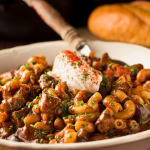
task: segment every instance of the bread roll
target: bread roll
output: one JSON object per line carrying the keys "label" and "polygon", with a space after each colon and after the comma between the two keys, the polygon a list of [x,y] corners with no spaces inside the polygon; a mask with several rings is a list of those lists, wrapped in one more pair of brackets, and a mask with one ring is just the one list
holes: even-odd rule
{"label": "bread roll", "polygon": [[88,27],[91,32],[100,38],[104,40],[112,41],[116,41],[129,43],[136,44],[148,47],[150,47],[150,2],[144,2],[138,1],[140,2],[134,2],[130,4],[121,4],[105,5],[97,7],[90,15],[88,21]]}
{"label": "bread roll", "polygon": [[148,1],[135,1],[131,3],[131,5],[136,6],[145,10],[149,12],[150,12],[150,2]]}

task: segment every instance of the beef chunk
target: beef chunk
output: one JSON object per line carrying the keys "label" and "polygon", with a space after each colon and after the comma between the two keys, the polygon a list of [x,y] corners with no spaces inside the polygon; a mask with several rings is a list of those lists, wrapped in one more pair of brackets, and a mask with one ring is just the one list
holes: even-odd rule
{"label": "beef chunk", "polygon": [[[31,109],[28,108],[22,108],[21,110],[13,112],[12,117],[17,125],[20,127],[22,127],[24,124],[23,120],[25,117],[26,116],[29,114],[29,110]],[[17,112],[17,117],[16,115]]]}
{"label": "beef chunk", "polygon": [[84,90],[82,90],[75,96],[74,101],[75,105],[78,101],[83,100],[85,102],[87,102],[88,99],[90,94],[86,91]]}
{"label": "beef chunk", "polygon": [[89,136],[87,132],[82,128],[78,131],[77,141],[80,142],[85,142],[89,140]]}
{"label": "beef chunk", "polygon": [[55,88],[55,85],[59,82],[57,80],[47,74],[42,74],[44,75],[41,75],[39,82],[40,85],[42,89],[47,88]]}
{"label": "beef chunk", "polygon": [[36,76],[33,72],[30,77],[30,81],[32,85],[35,85],[36,83]]}
{"label": "beef chunk", "polygon": [[39,85],[33,85],[31,89],[30,95],[30,99],[31,101],[37,97],[35,96],[39,96],[39,95],[42,91]]}
{"label": "beef chunk", "polygon": [[136,109],[135,116],[134,117],[136,121],[142,124],[146,124],[149,120],[150,122],[150,109],[146,108],[148,107],[143,107],[143,106],[139,104],[134,104],[136,105]]}
{"label": "beef chunk", "polygon": [[40,130],[28,125],[26,125],[23,127],[18,129],[17,134],[18,137],[20,141],[27,142],[38,142],[39,140],[37,139],[42,139],[43,138],[43,134],[41,132],[41,130]]}
{"label": "beef chunk", "polygon": [[50,96],[47,94],[46,95],[43,91],[42,96],[39,106],[40,104],[40,108],[41,112],[49,112],[53,111],[61,104],[61,100],[60,99],[56,97]]}
{"label": "beef chunk", "polygon": [[24,85],[21,87],[20,88],[16,93],[19,95],[23,95],[21,96],[26,97],[30,94],[31,90],[31,86],[29,85]]}
{"label": "beef chunk", "polygon": [[131,79],[132,81],[136,80],[136,78],[138,71],[141,71],[139,70],[143,69],[143,65],[141,64],[134,64],[136,65],[132,65],[131,68],[132,70],[131,75]]}
{"label": "beef chunk", "polygon": [[102,97],[103,98],[104,98],[108,95],[110,94],[111,86],[111,82],[108,82],[110,81],[105,78],[107,80],[103,80],[100,85],[99,92],[101,93]]}
{"label": "beef chunk", "polygon": [[81,60],[85,60],[91,67],[92,65],[92,59],[91,58],[86,56],[84,56],[80,57]]}
{"label": "beef chunk", "polygon": [[15,110],[19,110],[21,108],[23,108],[21,107],[25,105],[25,101],[24,97],[21,96],[23,95],[17,95],[13,97],[12,97],[7,100],[3,100],[0,106],[0,107],[4,112],[9,113]]}
{"label": "beef chunk", "polygon": [[2,122],[0,125],[0,136],[1,138],[5,138],[9,136],[14,133],[15,133],[16,129],[16,127],[13,121],[9,121],[5,122]]}
{"label": "beef chunk", "polygon": [[98,131],[100,131],[102,133],[106,133],[110,128],[114,127],[114,120],[113,111],[107,107],[102,113],[99,117],[95,124],[97,127]]}
{"label": "beef chunk", "polygon": [[30,77],[30,84],[34,85],[38,85],[39,83],[38,82],[40,78],[40,75],[38,75],[34,73],[32,73]]}
{"label": "beef chunk", "polygon": [[127,82],[125,82],[121,83],[119,86],[117,86],[114,88],[122,91],[126,93],[126,94],[130,94],[131,92],[131,88]]}
{"label": "beef chunk", "polygon": [[57,84],[55,88],[56,93],[58,96],[62,101],[66,100],[69,101],[69,98],[70,100],[68,93],[67,95],[68,88],[66,82],[62,82],[58,84]]}

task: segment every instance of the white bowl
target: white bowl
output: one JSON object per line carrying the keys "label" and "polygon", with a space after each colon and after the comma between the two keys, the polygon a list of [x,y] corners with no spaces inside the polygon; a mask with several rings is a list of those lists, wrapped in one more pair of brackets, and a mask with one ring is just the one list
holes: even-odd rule
{"label": "white bowl", "polygon": [[[96,150],[101,149],[105,150],[112,149],[110,150],[122,149],[120,150],[131,149],[142,150],[150,148],[150,142],[148,142],[150,139],[150,130],[148,130],[143,132],[131,135],[110,139],[98,141],[69,144],[55,144],[57,145],[42,144],[28,143],[8,141],[6,140],[0,139],[0,145],[18,148],[43,149],[51,149],[49,150],[56,149],[71,149],[75,150],[84,149],[89,149]],[[20,65],[25,64],[28,58],[32,56],[45,55],[48,62],[48,63],[52,63],[57,53],[63,50],[67,49],[71,49],[69,45],[65,42],[61,41],[57,41],[55,42],[48,42],[32,44],[30,45],[17,47],[5,50],[0,51],[0,74],[4,72],[18,68]],[[130,65],[138,63],[142,63],[143,64],[145,68],[150,68],[150,53],[149,49],[143,47],[130,44],[119,43],[115,42],[105,42],[96,41],[92,42],[89,42],[89,44],[90,48],[94,51],[97,57],[100,57],[103,53],[107,52],[111,58],[116,59],[122,60],[123,61]],[[3,149],[8,149],[5,147],[3,147]]]}

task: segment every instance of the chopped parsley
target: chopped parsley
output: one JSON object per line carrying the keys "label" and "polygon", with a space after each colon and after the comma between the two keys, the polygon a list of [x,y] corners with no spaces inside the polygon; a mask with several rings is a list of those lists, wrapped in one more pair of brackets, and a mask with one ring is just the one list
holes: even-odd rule
{"label": "chopped parsley", "polygon": [[146,108],[144,104],[142,103],[140,104],[143,106],[141,107]]}
{"label": "chopped parsley", "polygon": [[11,80],[13,81],[18,81],[18,78],[16,77]]}
{"label": "chopped parsley", "polygon": [[108,57],[108,60],[111,61],[111,59],[112,58]]}
{"label": "chopped parsley", "polygon": [[18,112],[13,112],[15,113],[15,116],[18,120],[19,117]]}
{"label": "chopped parsley", "polygon": [[91,117],[91,114],[88,114],[86,113],[81,116],[87,116]]}
{"label": "chopped parsley", "polygon": [[11,125],[10,127],[11,131],[13,129],[13,125]]}
{"label": "chopped parsley", "polygon": [[25,69],[28,69],[30,67],[28,66],[24,66]]}
{"label": "chopped parsley", "polygon": [[86,79],[87,77],[88,76],[91,74],[86,74],[84,72],[83,74],[85,77]]}
{"label": "chopped parsley", "polygon": [[106,85],[102,82],[99,84],[102,86]]}
{"label": "chopped parsley", "polygon": [[11,86],[9,84],[9,90],[11,90]]}
{"label": "chopped parsley", "polygon": [[21,102],[19,100],[19,107],[22,108],[22,99]]}
{"label": "chopped parsley", "polygon": [[146,125],[150,125],[150,119],[146,124]]}
{"label": "chopped parsley", "polygon": [[46,96],[49,98],[51,98],[51,96],[49,95]]}
{"label": "chopped parsley", "polygon": [[76,69],[78,67],[74,66],[73,65],[73,69]]}
{"label": "chopped parsley", "polygon": [[111,104],[111,105],[115,106],[114,102],[112,101],[114,100],[109,99],[109,100]]}
{"label": "chopped parsley", "polygon": [[82,63],[82,61],[78,61],[77,65],[80,66]]}
{"label": "chopped parsley", "polygon": [[50,71],[52,70],[48,69],[44,71],[45,74]]}
{"label": "chopped parsley", "polygon": [[128,65],[124,65],[125,69],[127,67],[131,67]]}
{"label": "chopped parsley", "polygon": [[38,97],[37,95],[35,99],[40,99],[39,95]]}
{"label": "chopped parsley", "polygon": [[82,127],[86,127],[84,126],[86,125],[82,124],[81,123]]}
{"label": "chopped parsley", "polygon": [[68,108],[72,106],[72,104],[71,106],[72,102],[67,102],[69,101],[65,100],[62,102],[62,111],[64,116],[67,116],[69,114],[68,109]]}
{"label": "chopped parsley", "polygon": [[94,105],[94,103],[92,102],[90,102],[91,106],[89,107],[93,107]]}
{"label": "chopped parsley", "polygon": [[34,60],[30,63],[34,64],[36,62]]}
{"label": "chopped parsley", "polygon": [[63,120],[67,119],[65,118],[67,117],[63,117]]}
{"label": "chopped parsley", "polygon": [[73,69],[74,69],[78,68],[76,67],[76,63],[72,63],[73,67]]}
{"label": "chopped parsley", "polygon": [[13,110],[15,109],[13,107],[11,103],[10,105],[10,109]]}
{"label": "chopped parsley", "polygon": [[53,121],[48,121],[48,124],[51,124],[52,122]]}
{"label": "chopped parsley", "polygon": [[[46,89],[47,89],[51,88],[48,86],[43,87]],[[59,84],[59,83],[58,82],[58,84]]]}
{"label": "chopped parsley", "polygon": [[123,67],[127,68],[125,67],[129,67],[132,73],[133,72],[138,72],[140,70],[138,69],[133,66],[126,65]]}
{"label": "chopped parsley", "polygon": [[106,78],[105,77],[105,76],[101,74],[102,75],[102,79],[103,83],[102,81],[101,84],[102,86],[106,85],[106,87],[109,87],[108,79]]}
{"label": "chopped parsley", "polygon": [[45,75],[44,78],[48,80],[50,76],[49,75]]}
{"label": "chopped parsley", "polygon": [[64,98],[67,98],[67,95],[64,95]]}
{"label": "chopped parsley", "polygon": [[50,141],[55,138],[53,137],[55,136],[50,136],[52,137],[49,137],[49,141]]}
{"label": "chopped parsley", "polygon": [[103,114],[106,114],[107,112],[106,108],[103,112]]}
{"label": "chopped parsley", "polygon": [[65,61],[65,57],[66,59],[65,55],[63,55],[62,60],[63,61]]}
{"label": "chopped parsley", "polygon": [[79,106],[79,105],[83,105],[85,103],[82,101],[78,101],[76,105]]}
{"label": "chopped parsley", "polygon": [[143,90],[145,90],[147,89],[143,86],[145,85],[142,86]]}
{"label": "chopped parsley", "polygon": [[68,115],[68,118],[73,118],[77,117],[77,115]]}
{"label": "chopped parsley", "polygon": [[47,133],[43,131],[41,132],[43,135],[47,135]]}
{"label": "chopped parsley", "polygon": [[136,68],[135,69],[132,65],[130,68],[131,68],[131,72],[138,72],[140,70]]}
{"label": "chopped parsley", "polygon": [[44,138],[40,139],[40,143],[43,143],[43,139]]}
{"label": "chopped parsley", "polygon": [[27,102],[26,105],[28,108],[32,108],[34,104],[31,102]]}
{"label": "chopped parsley", "polygon": [[115,62],[112,62],[107,66],[111,67],[114,63]]}
{"label": "chopped parsley", "polygon": [[24,120],[25,116],[24,116],[20,119],[23,120]]}
{"label": "chopped parsley", "polygon": [[38,130],[35,130],[34,135],[37,139],[38,137]]}
{"label": "chopped parsley", "polygon": [[81,81],[83,81],[87,79],[87,77],[91,74],[87,74],[83,73],[84,79],[81,79]]}
{"label": "chopped parsley", "polygon": [[134,126],[133,126],[129,129],[132,130],[133,130]]}
{"label": "chopped parsley", "polygon": [[12,124],[9,128],[8,133],[10,133],[14,128],[14,126]]}

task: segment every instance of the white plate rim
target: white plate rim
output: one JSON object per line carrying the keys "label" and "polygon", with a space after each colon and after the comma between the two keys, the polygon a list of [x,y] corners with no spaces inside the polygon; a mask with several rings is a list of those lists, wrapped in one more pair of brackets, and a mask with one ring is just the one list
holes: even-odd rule
{"label": "white plate rim", "polygon": [[[4,139],[0,139],[0,145],[10,147],[20,148],[35,149],[83,149],[98,148],[111,146],[123,144],[136,141],[145,139],[150,137],[150,130],[148,130],[136,134],[128,135],[116,138],[103,140],[97,141],[85,142],[81,143],[63,144],[57,144],[53,145],[45,144],[29,143],[19,142],[9,141]],[[0,51],[0,55],[5,54],[9,54],[15,51],[15,52],[19,51],[18,52],[22,50],[22,48],[26,48],[43,44],[49,43],[62,44],[67,43],[63,41],[53,41],[51,42],[43,42],[31,44],[24,46],[18,46],[13,48],[5,49]],[[150,50],[147,48],[140,46],[132,44],[123,43],[117,42],[109,42],[95,41],[91,41],[93,42],[88,42],[89,44],[91,43],[95,43],[99,42],[99,43],[124,46],[130,46],[136,49],[142,49],[142,50],[150,55]]]}

